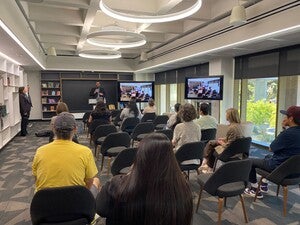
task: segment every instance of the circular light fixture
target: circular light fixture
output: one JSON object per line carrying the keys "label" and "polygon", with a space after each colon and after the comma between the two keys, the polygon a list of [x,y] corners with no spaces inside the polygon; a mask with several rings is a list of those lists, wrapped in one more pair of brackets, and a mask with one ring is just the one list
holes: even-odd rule
{"label": "circular light fixture", "polygon": [[142,15],[137,15],[124,13],[116,11],[108,7],[103,1],[104,0],[100,0],[99,5],[100,9],[107,15],[116,19],[129,22],[140,23],[149,23],[149,24],[153,23],[157,23],[168,22],[177,20],[182,19],[191,15],[198,11],[201,7],[202,5],[202,0],[196,0],[196,3],[194,4],[190,7],[181,11],[173,13],[161,15],[152,16]]}
{"label": "circular light fixture", "polygon": [[79,56],[81,57],[93,59],[114,59],[121,58],[121,52],[113,50],[83,50],[79,52]]}
{"label": "circular light fixture", "polygon": [[93,45],[100,46],[100,47],[117,48],[129,48],[138,47],[144,45],[146,42],[145,37],[144,35],[132,32],[119,30],[101,30],[103,31],[94,32],[87,35],[87,42]]}

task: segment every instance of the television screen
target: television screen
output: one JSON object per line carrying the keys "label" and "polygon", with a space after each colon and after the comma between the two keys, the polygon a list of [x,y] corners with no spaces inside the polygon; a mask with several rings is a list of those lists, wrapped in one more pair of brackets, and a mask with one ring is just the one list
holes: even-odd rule
{"label": "television screen", "polygon": [[218,100],[222,100],[223,98],[223,76],[210,76],[208,77],[190,78],[186,78],[185,83],[185,98],[188,99],[197,99]]}
{"label": "television screen", "polygon": [[150,98],[154,99],[154,82],[136,82],[130,81],[132,82],[118,82],[118,88],[119,92],[118,94],[119,98],[119,102],[126,102],[130,100],[131,98],[135,98],[137,102],[147,102]]}

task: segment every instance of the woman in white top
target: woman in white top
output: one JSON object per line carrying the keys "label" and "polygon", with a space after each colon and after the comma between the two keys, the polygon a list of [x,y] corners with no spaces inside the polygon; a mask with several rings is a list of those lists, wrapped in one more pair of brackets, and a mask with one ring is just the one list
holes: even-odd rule
{"label": "woman in white top", "polygon": [[130,100],[127,105],[126,108],[123,109],[120,115],[120,119],[123,121],[127,118],[136,117],[140,119],[141,119],[141,113],[137,106],[136,102],[134,100]]}
{"label": "woman in white top", "polygon": [[150,113],[156,113],[156,107],[153,99],[150,99],[148,102],[148,106],[145,107],[143,113],[143,114]]}

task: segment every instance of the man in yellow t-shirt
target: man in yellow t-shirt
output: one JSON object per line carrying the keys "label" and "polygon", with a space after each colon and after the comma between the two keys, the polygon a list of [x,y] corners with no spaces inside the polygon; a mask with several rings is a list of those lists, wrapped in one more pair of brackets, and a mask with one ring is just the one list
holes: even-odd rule
{"label": "man in yellow t-shirt", "polygon": [[58,115],[54,123],[54,132],[57,138],[52,142],[38,148],[33,161],[32,168],[32,172],[36,179],[36,191],[45,188],[79,185],[85,186],[89,189],[96,198],[96,196],[100,188],[100,183],[99,179],[95,177],[98,172],[92,152],[88,147],[76,143],[71,140],[76,130],[76,122],[74,116],[66,111]]}

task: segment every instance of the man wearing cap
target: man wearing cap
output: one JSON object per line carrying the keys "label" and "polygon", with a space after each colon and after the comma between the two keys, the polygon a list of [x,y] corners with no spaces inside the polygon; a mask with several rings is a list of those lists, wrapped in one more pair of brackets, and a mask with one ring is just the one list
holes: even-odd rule
{"label": "man wearing cap", "polygon": [[[269,149],[274,155],[268,155],[263,159],[251,159],[252,163],[252,168],[250,172],[249,179],[251,186],[250,188],[246,188],[245,194],[255,196],[255,193],[258,186],[257,182],[256,173],[256,168],[260,168],[267,171],[271,172],[289,158],[294,155],[300,155],[300,106],[290,106],[287,111],[281,110],[280,112],[285,115],[282,122],[282,127],[289,127],[281,132],[271,144]],[[257,198],[263,198],[262,192],[268,192],[268,185],[264,179],[261,185],[260,191],[258,193]]]}
{"label": "man wearing cap", "polygon": [[32,170],[33,174],[36,179],[36,191],[45,188],[79,185],[85,186],[90,189],[95,198],[100,187],[100,183],[99,179],[95,177],[98,172],[92,152],[88,147],[76,143],[71,140],[76,130],[76,122],[74,116],[66,111],[58,115],[54,123],[54,131],[57,138],[52,142],[38,148],[35,155],[32,166]]}

